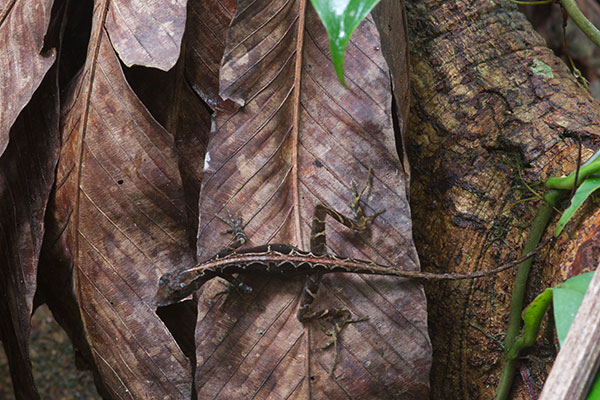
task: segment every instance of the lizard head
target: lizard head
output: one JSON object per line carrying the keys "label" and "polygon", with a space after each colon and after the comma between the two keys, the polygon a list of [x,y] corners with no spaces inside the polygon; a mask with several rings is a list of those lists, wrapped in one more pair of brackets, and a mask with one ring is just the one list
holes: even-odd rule
{"label": "lizard head", "polygon": [[205,282],[211,278],[202,279],[204,274],[190,282],[186,279],[186,273],[170,272],[164,274],[159,280],[157,292],[152,302],[152,306],[166,306],[177,302],[185,298],[196,290]]}

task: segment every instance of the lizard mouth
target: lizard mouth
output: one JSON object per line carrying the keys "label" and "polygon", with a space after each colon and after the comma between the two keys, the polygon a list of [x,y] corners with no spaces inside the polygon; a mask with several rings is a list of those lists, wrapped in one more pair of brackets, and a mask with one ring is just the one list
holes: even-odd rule
{"label": "lizard mouth", "polygon": [[157,294],[151,302],[151,306],[154,307],[163,307],[171,304],[173,303],[165,299],[163,299],[159,296]]}

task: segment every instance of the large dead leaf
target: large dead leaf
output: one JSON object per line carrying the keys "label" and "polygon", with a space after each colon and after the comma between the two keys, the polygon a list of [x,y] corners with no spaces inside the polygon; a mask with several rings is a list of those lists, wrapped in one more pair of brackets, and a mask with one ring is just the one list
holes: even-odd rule
{"label": "large dead leaf", "polygon": [[184,38],[184,51],[182,59],[182,74],[178,80],[179,87],[178,108],[175,138],[180,161],[180,167],[186,198],[186,208],[193,217],[194,227],[189,229],[194,232],[194,243],[196,240],[196,235],[198,216],[198,199],[203,172],[204,157],[211,128],[211,116],[214,110],[226,108],[228,106],[218,95],[218,77],[220,61],[225,47],[225,33],[236,6],[229,1],[205,0],[190,0],[188,4],[188,13],[187,28]]}
{"label": "large dead leaf", "polygon": [[406,142],[410,95],[409,97],[410,85],[407,77],[409,73],[409,52],[407,44],[408,38],[406,12],[403,0],[381,0],[377,7],[373,9],[372,15],[381,36],[381,46],[383,54],[389,66],[392,80],[394,97],[396,104],[394,108],[397,118],[399,135],[397,135],[397,147],[401,146],[402,162],[405,174],[405,184],[408,191],[411,179],[409,175],[411,171],[407,154]]}
{"label": "large dead leaf", "polygon": [[[10,140],[0,160],[0,257],[3,261],[0,268],[0,337],[8,357],[15,395],[19,398],[34,399],[39,398],[32,374],[29,347],[31,328],[31,319],[38,280],[38,263],[45,230],[44,217],[50,192],[53,185],[60,144],[59,139],[59,107],[58,68],[55,63],[39,86],[35,82],[37,89],[10,129]],[[44,25],[48,32],[41,33],[40,40],[46,35],[47,47],[58,47],[64,11],[64,2],[59,1],[55,4],[53,14]],[[40,5],[37,9],[44,19],[45,8]],[[34,74],[43,72],[33,69],[31,79],[39,79]],[[18,13],[25,10],[15,6],[12,11]],[[23,28],[13,26],[15,35]],[[14,86],[7,84],[4,89],[15,90]],[[13,37],[11,43],[20,42]],[[31,44],[25,39],[26,46]],[[18,50],[12,56],[19,55]]]}
{"label": "large dead leaf", "polygon": [[175,68],[166,73],[157,69],[143,68],[133,68],[125,71],[127,80],[140,99],[156,119],[170,132],[174,134],[179,163],[179,170],[182,180],[185,199],[185,208],[188,215],[186,227],[189,235],[189,243],[195,247],[198,216],[198,198],[203,170],[203,161],[210,130],[211,116],[211,111],[195,93],[183,76],[183,56]]}
{"label": "large dead leaf", "polygon": [[236,7],[235,0],[224,1],[212,0],[189,0],[189,20],[186,35],[185,70],[186,80],[191,84],[194,91],[213,110],[222,109],[226,107],[218,93],[219,89],[219,74],[220,64],[225,47],[226,32]]}
{"label": "large dead leaf", "polygon": [[[350,181],[364,182],[369,166],[374,170],[373,188],[364,205],[368,214],[385,207],[387,212],[377,218],[368,232],[357,234],[332,222],[328,224],[329,251],[344,256],[367,259],[409,270],[419,269],[411,237],[411,225],[402,171],[395,148],[392,123],[389,73],[379,49],[379,37],[371,18],[361,25],[350,42],[346,59],[346,81],[350,88],[344,89],[337,81],[329,59],[326,34],[311,7],[306,14],[306,27],[297,2],[241,1],[231,24],[221,72],[221,94],[245,106],[236,111],[219,111],[213,120],[214,129],[205,160],[205,174],[201,193],[198,250],[199,261],[213,255],[230,240],[214,233],[226,228],[216,215],[223,215],[226,208],[242,214],[251,244],[286,242],[307,250],[313,206],[319,201],[348,213],[347,203],[351,200]],[[421,286],[406,280],[357,276],[328,276],[323,283],[316,307],[347,306],[354,315],[370,316],[368,322],[350,325],[343,333],[335,379],[327,376],[333,353],[314,350],[325,339],[316,323],[309,326],[313,335],[297,321],[295,314],[303,279],[290,278],[283,280],[243,276],[255,291],[242,299],[231,296],[220,308],[212,295],[221,288],[215,282],[205,286],[200,299],[196,341],[197,354],[196,387],[199,398],[252,398],[257,397],[306,398],[310,389],[314,398],[343,398],[359,396],[374,398],[424,398],[427,394],[431,350],[427,333],[425,299]],[[305,367],[306,355],[310,357],[310,376]]]}
{"label": "large dead leaf", "polygon": [[186,16],[186,0],[163,1],[159,0],[117,0],[109,2],[106,23],[106,28],[112,44],[125,64],[130,67],[135,64],[167,70],[171,69],[175,64],[179,56],[181,40],[184,32]]}
{"label": "large dead leaf", "polygon": [[191,370],[189,362],[150,305],[159,275],[177,266],[186,266],[193,262],[193,253],[188,246],[182,190],[172,138],[152,117],[128,86],[104,27],[108,1],[102,1],[95,4],[92,32],[85,67],[71,87],[63,111],[62,131],[63,142],[58,169],[53,214],[60,236],[51,239],[55,256],[67,268],[73,268],[79,305],[87,339],[102,380],[114,398],[167,398],[188,399],[191,394]]}
{"label": "large dead leaf", "polygon": [[29,351],[30,324],[37,281],[37,269],[44,231],[44,216],[48,199],[53,183],[60,145],[58,123],[59,111],[57,77],[56,71],[52,70],[17,119],[11,130],[11,140],[0,160],[0,257],[3,261],[0,270],[0,336],[9,360],[16,398],[33,399],[38,398],[33,379]]}
{"label": "large dead leaf", "polygon": [[4,151],[9,141],[9,130],[21,111],[29,101],[34,92],[55,60],[57,52],[53,49],[43,53],[44,39],[50,19],[53,0],[38,1],[34,0],[7,0],[0,7],[0,156]]}

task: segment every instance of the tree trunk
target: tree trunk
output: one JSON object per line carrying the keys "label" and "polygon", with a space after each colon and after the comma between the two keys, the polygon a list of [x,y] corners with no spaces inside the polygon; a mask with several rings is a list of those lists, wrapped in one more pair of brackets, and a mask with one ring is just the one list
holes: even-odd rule
{"label": "tree trunk", "polygon": [[[434,272],[463,272],[488,269],[519,256],[539,201],[515,202],[533,195],[525,184],[542,193],[541,179],[574,171],[581,138],[583,161],[593,153],[600,139],[600,107],[576,82],[563,62],[554,56],[520,12],[507,1],[463,1],[425,0],[407,4],[411,55],[412,100],[409,126],[408,153],[412,169],[411,202],[414,219],[414,235],[424,270]],[[434,361],[431,378],[432,398],[492,398],[501,368],[503,334],[505,330],[515,271],[509,271],[492,278],[454,283],[431,283],[427,285],[430,331],[434,349]],[[595,268],[600,250],[596,236],[600,226],[600,214],[588,205],[557,242],[545,248],[534,260],[526,302],[545,289],[571,275]],[[536,356],[524,360],[514,387],[526,398],[541,390],[555,348],[546,337],[546,347],[539,346],[529,353]],[[544,358],[540,356],[545,348],[553,350]]]}

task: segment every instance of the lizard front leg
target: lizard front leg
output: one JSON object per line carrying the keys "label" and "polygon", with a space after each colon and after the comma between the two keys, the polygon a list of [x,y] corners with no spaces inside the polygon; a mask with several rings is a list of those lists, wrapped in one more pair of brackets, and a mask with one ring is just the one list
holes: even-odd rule
{"label": "lizard front leg", "polygon": [[235,219],[234,219],[229,209],[226,209],[227,214],[227,218],[221,216],[217,214],[216,217],[218,218],[230,227],[221,233],[225,234],[230,232],[233,237],[232,243],[227,246],[217,253],[217,257],[222,257],[227,255],[231,253],[240,247],[247,243],[247,237],[243,229],[243,222],[239,210]]}
{"label": "lizard front leg", "polygon": [[[241,293],[248,293],[252,291],[252,288],[244,284],[230,274],[221,274],[214,271],[199,271],[194,268],[182,271],[175,271],[166,273],[161,276],[155,297],[151,303],[155,306],[165,306],[180,301],[197,290],[207,281],[217,276],[229,281],[228,289],[215,295],[215,297],[221,294],[230,292],[232,288]],[[222,233],[230,233],[233,237],[232,242],[221,250],[215,255],[214,259],[222,258],[232,254],[238,248],[247,243],[247,238],[243,229],[243,223],[239,211],[235,220],[230,211],[226,209],[227,215],[227,219],[216,214],[216,217],[220,219],[230,227]]]}
{"label": "lizard front leg", "polygon": [[[227,218],[221,216],[217,214],[216,217],[227,224],[230,227],[221,233],[230,233],[233,237],[233,241],[227,246],[217,253],[216,257],[223,257],[229,255],[242,246],[247,243],[247,237],[243,229],[243,222],[239,210],[235,219],[229,210],[226,208]],[[233,290],[243,294],[250,293],[253,289],[232,275],[224,275],[220,277],[229,282],[225,290],[216,293],[214,297],[229,293]]]}
{"label": "lizard front leg", "polygon": [[[369,189],[373,170],[369,169],[369,173],[366,181],[360,192],[357,189],[356,184],[352,182],[353,199],[350,204],[354,218],[348,218],[336,210],[319,203],[314,210],[311,231],[310,244],[311,252],[315,255],[326,255],[326,218],[328,214],[340,223],[349,228],[358,232],[366,230],[369,222],[385,210],[380,210],[370,216],[365,215],[360,204],[362,196]],[[363,321],[367,318],[351,318],[350,312],[346,309],[341,308],[312,311],[311,306],[317,294],[322,273],[314,273],[307,276],[301,296],[297,317],[302,322],[317,319],[327,319],[333,323],[333,329],[325,331],[326,335],[330,336],[330,340],[321,349],[334,345],[334,360],[329,375],[333,375],[337,358],[337,349],[338,335],[346,324]]]}

